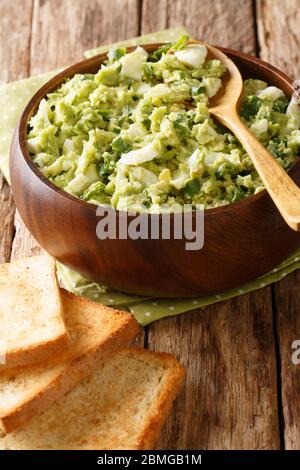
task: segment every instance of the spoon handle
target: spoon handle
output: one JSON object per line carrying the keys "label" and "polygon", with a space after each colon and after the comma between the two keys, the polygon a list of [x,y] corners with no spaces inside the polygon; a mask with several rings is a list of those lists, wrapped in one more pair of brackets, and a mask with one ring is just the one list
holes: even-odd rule
{"label": "spoon handle", "polygon": [[239,140],[247,152],[250,158],[269,194],[287,224],[295,231],[300,231],[300,189],[276,160],[257,139],[241,120],[238,114],[230,112],[230,115],[225,112],[216,110],[211,113],[223,124],[230,129]]}

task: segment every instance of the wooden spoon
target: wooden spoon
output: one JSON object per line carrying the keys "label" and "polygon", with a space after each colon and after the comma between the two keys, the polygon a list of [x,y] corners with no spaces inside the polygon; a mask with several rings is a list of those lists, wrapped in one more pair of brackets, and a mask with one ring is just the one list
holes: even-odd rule
{"label": "wooden spoon", "polygon": [[247,152],[250,158],[269,194],[285,221],[293,230],[300,231],[300,189],[289,176],[287,172],[282,168],[276,160],[257,139],[242,121],[239,115],[239,107],[241,100],[243,89],[243,80],[237,67],[232,60],[219,50],[214,47],[204,43],[199,43],[206,46],[208,50],[208,57],[220,60],[226,66],[227,71],[222,80],[222,86],[217,94],[209,100],[209,110],[212,115],[233,132]]}

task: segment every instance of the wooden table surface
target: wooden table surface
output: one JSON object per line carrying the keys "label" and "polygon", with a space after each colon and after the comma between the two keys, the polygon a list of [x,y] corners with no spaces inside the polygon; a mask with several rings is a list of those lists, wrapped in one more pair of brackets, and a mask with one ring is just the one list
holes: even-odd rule
{"label": "wooden table surface", "polygon": [[[300,366],[291,364],[292,342],[300,337],[300,272],[295,272],[273,286],[203,309],[154,323],[147,328],[139,344],[151,349],[174,353],[187,369],[186,384],[163,431],[158,448],[183,449],[300,449]],[[233,48],[259,56],[280,68],[294,78],[300,78],[300,0],[72,0],[0,0],[0,80],[11,81],[74,62],[81,58],[85,49],[169,27],[185,25],[194,38]],[[5,262],[37,253],[41,250],[20,221],[8,185],[0,174],[0,261]]]}

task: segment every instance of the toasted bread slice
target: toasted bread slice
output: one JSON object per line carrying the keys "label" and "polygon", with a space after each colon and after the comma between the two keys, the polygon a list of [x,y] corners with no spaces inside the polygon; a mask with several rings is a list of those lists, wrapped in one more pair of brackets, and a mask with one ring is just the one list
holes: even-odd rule
{"label": "toasted bread slice", "polygon": [[139,331],[139,327],[135,319],[130,315],[76,296],[62,289],[62,298],[66,324],[71,338],[70,346],[59,355],[44,363],[31,366],[4,371],[0,373],[0,427],[2,431],[9,432],[20,426],[45,409],[53,402],[61,397],[81,380],[90,373],[115,350],[125,347]]}
{"label": "toasted bread slice", "polygon": [[55,260],[47,255],[42,255],[30,258],[26,258],[19,261],[0,265],[0,364],[5,366],[22,365],[45,360],[54,353],[65,348],[69,340],[68,334],[64,323],[59,288],[56,277]]}
{"label": "toasted bread slice", "polygon": [[171,409],[172,403],[175,398],[182,383],[184,375],[183,367],[179,364],[173,356],[153,352],[141,349],[128,349],[120,352],[114,352],[106,362],[60,400],[54,403],[50,408],[40,415],[34,418],[24,427],[6,436],[2,441],[2,448],[14,450],[36,450],[40,449],[57,450],[103,449],[107,450],[118,449],[153,449],[163,425]]}

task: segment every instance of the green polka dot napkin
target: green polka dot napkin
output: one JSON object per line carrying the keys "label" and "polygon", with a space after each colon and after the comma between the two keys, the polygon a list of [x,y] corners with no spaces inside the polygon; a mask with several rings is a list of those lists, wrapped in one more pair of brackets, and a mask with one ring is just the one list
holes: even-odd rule
{"label": "green polka dot napkin", "polygon": [[76,294],[85,296],[95,301],[113,306],[126,306],[134,315],[139,323],[144,326],[152,322],[162,318],[186,312],[198,308],[203,308],[209,305],[241,295],[264,287],[278,281],[295,270],[300,268],[300,248],[293,255],[269,273],[255,280],[236,288],[215,295],[178,299],[146,298],[125,294],[112,290],[93,282],[87,280],[73,271],[58,263],[58,274],[65,287]]}
{"label": "green polka dot napkin", "polygon": [[[216,295],[197,297],[186,299],[161,299],[139,297],[118,292],[84,278],[74,271],[57,262],[57,269],[59,278],[65,288],[78,295],[82,295],[100,303],[113,306],[123,306],[129,309],[141,325],[145,325],[162,318],[183,313],[196,308],[203,308],[208,305],[244,294],[264,287],[279,280],[300,267],[300,249],[271,272],[255,280],[237,288]],[[9,149],[14,128],[21,113],[31,96],[47,81],[59,71],[55,70],[38,76],[2,85],[0,89],[0,167],[9,182],[8,161]],[[187,32],[185,28],[180,27],[154,33],[113,44],[118,45],[127,46],[152,42],[165,42],[174,41]],[[105,51],[109,46],[105,45],[85,52],[85,56],[89,57]]]}

